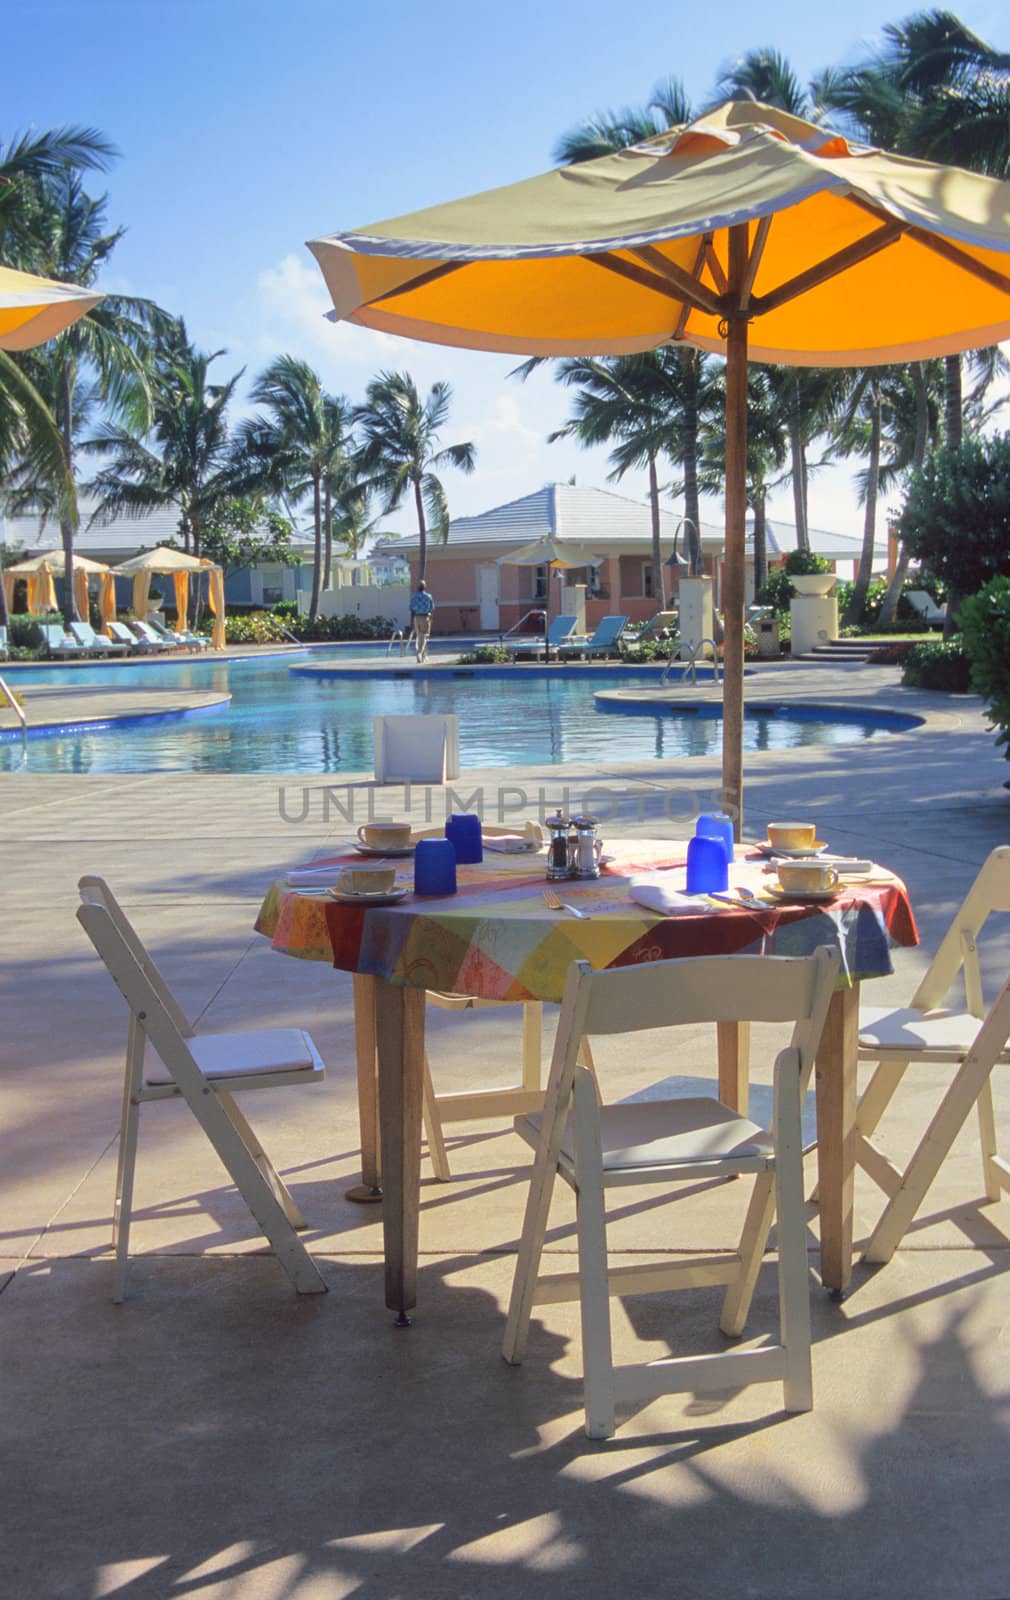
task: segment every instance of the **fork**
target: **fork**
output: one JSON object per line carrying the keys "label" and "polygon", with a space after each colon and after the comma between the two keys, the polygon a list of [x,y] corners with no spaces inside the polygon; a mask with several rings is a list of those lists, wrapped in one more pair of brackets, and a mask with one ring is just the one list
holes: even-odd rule
{"label": "fork", "polygon": [[543,894],[544,901],[550,910],[563,910],[568,912],[576,918],[588,920],[590,914],[567,902],[562,901],[553,890],[544,889]]}

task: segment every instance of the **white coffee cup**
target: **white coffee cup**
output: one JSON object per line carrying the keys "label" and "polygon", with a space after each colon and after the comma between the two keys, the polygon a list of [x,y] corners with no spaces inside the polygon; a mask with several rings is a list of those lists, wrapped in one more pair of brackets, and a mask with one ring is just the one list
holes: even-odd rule
{"label": "white coffee cup", "polygon": [[788,892],[827,892],[837,887],[839,882],[839,876],[835,866],[815,860],[780,862],[776,870],[781,887]]}
{"label": "white coffee cup", "polygon": [[357,831],[358,841],[371,849],[405,849],[411,844],[411,824],[392,821],[375,821],[361,825]]}
{"label": "white coffee cup", "polygon": [[396,887],[396,873],[394,868],[378,866],[362,866],[341,868],[337,875],[335,886],[341,893],[359,895],[388,894]]}

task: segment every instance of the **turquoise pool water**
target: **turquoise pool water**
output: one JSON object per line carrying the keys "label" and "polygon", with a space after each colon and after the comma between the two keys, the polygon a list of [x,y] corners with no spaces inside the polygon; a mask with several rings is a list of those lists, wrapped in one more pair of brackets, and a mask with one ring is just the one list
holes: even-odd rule
{"label": "turquoise pool water", "polygon": [[[386,661],[380,645],[381,659],[369,652],[370,675],[320,678],[288,669],[350,660],[347,647],[295,657],[78,668],[46,667],[8,675],[12,683],[80,684],[83,678],[103,684],[213,689],[232,693],[230,705],[196,715],[97,731],[74,730],[29,739],[25,756],[18,735],[0,738],[0,770],[88,773],[143,773],[180,770],[204,773],[335,773],[372,770],[372,716],[393,713],[456,712],[459,718],[462,763],[466,767],[628,762],[707,755],[721,748],[718,708],[693,705],[617,717],[597,709],[593,692],[610,683],[656,682],[655,674],[596,668],[590,674],[552,669],[541,674],[505,667],[493,674],[468,671],[421,678],[409,670],[397,676],[397,658]],[[859,710],[843,721],[838,712],[767,705],[764,714],[746,719],[745,749],[783,750],[812,745],[836,745],[881,737],[915,724],[916,719],[896,719]]]}

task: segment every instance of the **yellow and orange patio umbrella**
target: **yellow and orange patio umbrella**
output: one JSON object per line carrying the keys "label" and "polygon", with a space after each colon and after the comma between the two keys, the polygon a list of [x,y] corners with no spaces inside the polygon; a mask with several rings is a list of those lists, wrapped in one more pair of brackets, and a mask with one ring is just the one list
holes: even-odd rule
{"label": "yellow and orange patio umbrella", "polygon": [[726,488],[723,776],[726,804],[739,809],[742,799],[743,641],[747,361],[850,367],[922,359],[994,344],[1010,336],[1010,184],[854,144],[828,130],[755,102],[732,102],[631,149],[402,217],[310,241],[332,297],[335,318],[433,343],[528,356],[606,355],[642,351],[680,340],[726,356]]}
{"label": "yellow and orange patio umbrella", "polygon": [[78,286],[37,277],[0,265],[0,349],[17,351],[32,348],[62,332],[101,300],[101,295]]}
{"label": "yellow and orange patio umbrella", "polygon": [[206,558],[192,556],[166,545],[139,554],[111,569],[118,575],[134,577],[133,607],[136,617],[144,619],[147,613],[151,579],[154,574],[173,576],[180,624],[185,627],[188,599],[188,581],[191,574],[208,576],[208,604],[214,619],[212,642],[214,650],[224,649],[226,644],[223,569]]}

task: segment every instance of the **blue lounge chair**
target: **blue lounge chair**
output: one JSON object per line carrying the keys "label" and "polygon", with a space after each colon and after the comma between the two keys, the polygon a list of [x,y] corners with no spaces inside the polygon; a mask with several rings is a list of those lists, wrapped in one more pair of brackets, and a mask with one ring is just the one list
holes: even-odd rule
{"label": "blue lounge chair", "polygon": [[7,626],[0,625],[0,659],[6,660],[9,655]]}
{"label": "blue lounge chair", "polygon": [[65,633],[60,624],[39,624],[48,655],[53,658],[74,659],[87,659],[87,652],[71,634]]}
{"label": "blue lounge chair", "polygon": [[129,655],[138,655],[152,653],[160,653],[160,646],[156,646],[138,639],[123,622],[116,621],[107,623],[107,628],[112,639],[123,646]]}
{"label": "blue lounge chair", "polygon": [[125,646],[121,643],[110,640],[98,635],[89,623],[75,621],[70,624],[70,632],[86,652],[101,657],[120,656],[125,654]]}
{"label": "blue lounge chair", "polygon": [[[577,620],[575,614],[559,614],[550,625],[547,634],[547,649],[557,649],[573,635]],[[533,656],[536,660],[544,651],[544,637],[530,637],[522,640],[506,641],[505,646],[514,660],[522,656]]]}
{"label": "blue lounge chair", "polygon": [[577,639],[561,646],[559,653],[565,659],[574,656],[584,656],[588,659],[598,655],[608,656],[616,651],[621,636],[630,620],[627,616],[614,614],[603,618],[591,638]]}
{"label": "blue lounge chair", "polygon": [[172,647],[169,642],[162,638],[148,623],[134,620],[128,624],[131,631],[138,640],[154,650],[163,652]]}
{"label": "blue lounge chair", "polygon": [[147,626],[168,648],[190,648],[189,643],[182,633],[170,629],[155,613],[149,613],[147,620]]}

